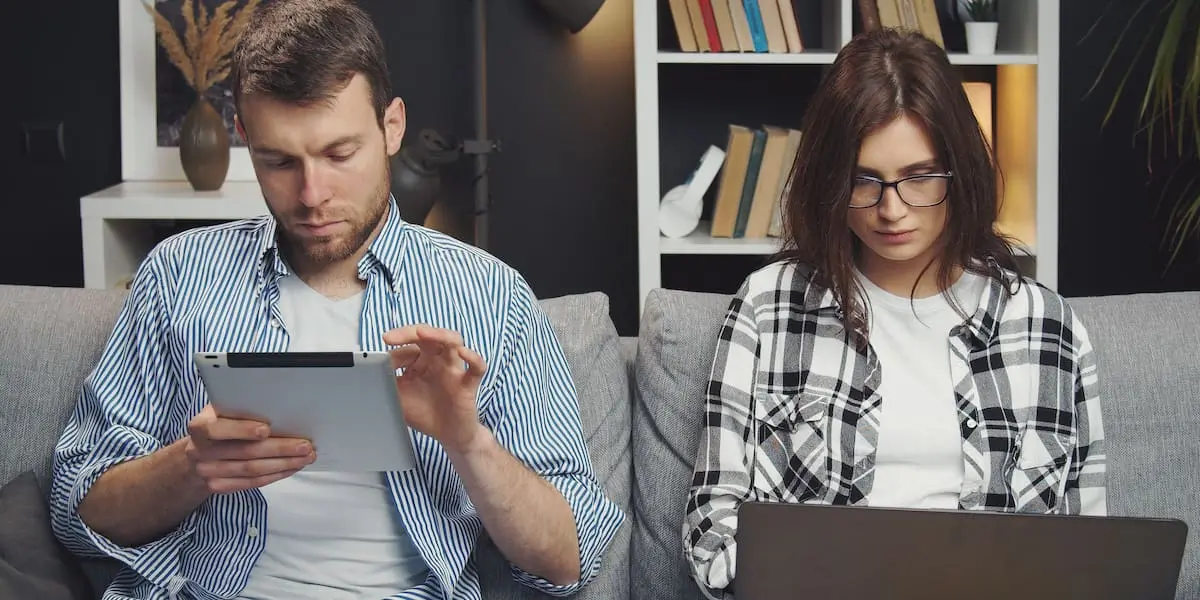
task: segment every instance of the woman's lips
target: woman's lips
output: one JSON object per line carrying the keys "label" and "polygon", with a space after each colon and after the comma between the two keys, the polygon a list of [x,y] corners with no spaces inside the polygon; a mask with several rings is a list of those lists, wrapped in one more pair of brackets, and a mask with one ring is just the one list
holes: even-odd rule
{"label": "woman's lips", "polygon": [[911,240],[915,230],[907,230],[903,231],[877,231],[876,233],[884,242],[896,244],[905,243]]}

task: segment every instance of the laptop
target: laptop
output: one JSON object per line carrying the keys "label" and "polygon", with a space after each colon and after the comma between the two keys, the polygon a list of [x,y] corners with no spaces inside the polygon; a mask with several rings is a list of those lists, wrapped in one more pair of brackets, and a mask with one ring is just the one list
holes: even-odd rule
{"label": "laptop", "polygon": [[748,502],[740,507],[734,592],[738,600],[776,600],[800,598],[849,600],[970,598],[974,600],[1029,598],[1107,600],[1174,600],[1187,534],[1187,524],[1175,519],[1041,515],[969,511],[926,510]]}

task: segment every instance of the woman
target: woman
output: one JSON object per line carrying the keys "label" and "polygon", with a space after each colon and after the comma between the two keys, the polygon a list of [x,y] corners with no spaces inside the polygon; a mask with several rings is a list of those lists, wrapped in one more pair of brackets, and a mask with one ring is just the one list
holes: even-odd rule
{"label": "woman", "polygon": [[717,345],[682,540],[693,577],[710,599],[729,595],[735,576],[737,511],[743,501],[798,502],[915,508],[1105,514],[1103,435],[1094,358],[1085,328],[1063,298],[1018,273],[1012,248],[993,228],[998,202],[992,157],[953,67],[940,47],[916,34],[881,31],[857,36],[840,53],[806,113],[803,138],[784,209],[789,232],[784,254],[746,279],[730,305]]}

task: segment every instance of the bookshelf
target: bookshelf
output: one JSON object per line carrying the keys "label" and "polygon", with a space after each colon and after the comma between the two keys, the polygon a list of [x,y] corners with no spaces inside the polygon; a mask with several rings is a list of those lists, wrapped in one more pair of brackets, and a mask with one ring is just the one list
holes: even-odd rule
{"label": "bookshelf", "polygon": [[[761,259],[780,248],[779,238],[714,238],[708,234],[720,176],[708,187],[702,221],[691,234],[673,239],[660,234],[658,205],[666,192],[686,180],[709,144],[725,150],[729,125],[799,127],[804,105],[839,49],[862,28],[855,0],[795,0],[796,8],[807,1],[819,7],[819,23],[804,24],[820,38],[800,52],[682,51],[672,18],[670,0],[644,0],[634,4],[638,177],[637,189],[640,307],[651,290],[664,286],[663,281],[681,258],[694,267],[723,256]],[[956,38],[948,33],[947,15],[939,14],[951,62],[960,68],[965,81],[986,83],[982,97],[992,118],[981,117],[993,140],[1003,179],[1001,214],[997,218],[998,229],[1019,239],[1027,272],[1051,288],[1057,287],[1059,0],[1005,0],[998,4],[999,31],[996,54],[980,55],[966,53],[960,28]],[[677,275],[671,287],[707,291],[703,284],[680,283]],[[749,271],[721,275],[734,287]]]}

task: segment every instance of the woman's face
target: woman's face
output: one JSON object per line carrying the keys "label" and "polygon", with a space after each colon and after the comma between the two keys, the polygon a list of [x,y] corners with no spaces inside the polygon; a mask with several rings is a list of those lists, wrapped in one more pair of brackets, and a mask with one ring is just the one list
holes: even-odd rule
{"label": "woman's face", "polygon": [[[897,186],[880,186],[875,180],[890,182],[919,175],[945,174],[945,167],[938,163],[933,146],[920,123],[905,114],[877,130],[864,139],[860,149],[848,220],[849,227],[863,244],[862,270],[869,272],[921,270],[940,250],[940,240],[947,222],[947,205],[944,201],[949,182],[948,178],[928,177],[911,179]],[[862,208],[853,207],[870,205],[878,198],[881,187],[884,192],[876,205]],[[909,204],[923,204],[932,206],[914,207]],[[901,194],[908,202],[901,201]]]}

